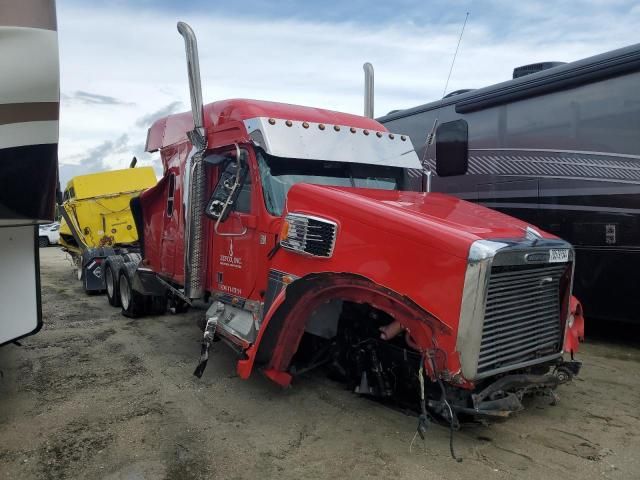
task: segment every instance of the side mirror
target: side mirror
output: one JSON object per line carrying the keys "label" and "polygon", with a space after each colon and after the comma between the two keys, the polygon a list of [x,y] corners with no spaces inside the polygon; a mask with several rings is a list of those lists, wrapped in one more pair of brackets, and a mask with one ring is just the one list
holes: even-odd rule
{"label": "side mirror", "polygon": [[240,164],[236,161],[230,161],[227,165],[221,176],[219,181],[206,207],[205,212],[207,216],[220,222],[224,222],[228,217],[239,195],[246,176],[247,170]]}
{"label": "side mirror", "polygon": [[[227,219],[239,195],[248,171],[248,167],[242,158],[242,153],[238,145],[234,143],[235,149],[235,159],[228,162],[205,209],[205,214],[216,221],[214,229],[215,233],[222,236],[230,236],[243,235],[247,231],[238,234],[232,233],[222,233],[218,231],[219,225]],[[220,156],[212,155],[204,158],[205,163],[213,165],[218,165],[222,163]],[[230,159],[227,155],[226,160]]]}
{"label": "side mirror", "polygon": [[467,174],[468,166],[468,123],[464,120],[457,120],[439,125],[436,131],[436,171],[439,177],[462,175]]}

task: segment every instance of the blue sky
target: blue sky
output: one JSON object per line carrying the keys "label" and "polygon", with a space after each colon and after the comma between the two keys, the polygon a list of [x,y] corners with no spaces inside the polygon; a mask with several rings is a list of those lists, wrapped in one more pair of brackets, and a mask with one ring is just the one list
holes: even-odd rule
{"label": "blue sky", "polygon": [[61,64],[61,118],[60,163],[63,184],[72,175],[109,168],[126,167],[134,154],[145,164],[159,165],[154,157],[142,153],[148,125],[160,115],[189,109],[183,43],[174,26],[179,19],[190,23],[198,36],[205,102],[234,97],[257,98],[315,106],[355,113],[362,113],[363,62],[372,62],[376,72],[376,115],[425,103],[440,98],[465,13],[471,12],[448,90],[481,87],[509,79],[514,66],[545,60],[571,61],[640,42],[637,30],[640,20],[639,3],[624,0],[530,1],[497,0],[483,1],[334,1],[253,0],[237,1],[105,1],[98,4],[73,0],[57,0]]}

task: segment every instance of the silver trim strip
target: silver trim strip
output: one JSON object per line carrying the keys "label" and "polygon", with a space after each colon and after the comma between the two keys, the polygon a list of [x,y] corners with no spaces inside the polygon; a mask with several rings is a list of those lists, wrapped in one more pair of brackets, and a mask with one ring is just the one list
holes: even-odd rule
{"label": "silver trim strip", "polygon": [[244,120],[245,128],[255,144],[262,148],[269,154],[277,157],[340,162],[399,167],[410,169],[421,169],[422,166],[408,136],[393,134],[385,130],[376,131],[340,125],[326,124],[260,117]]}
{"label": "silver trim strip", "polygon": [[494,257],[499,250],[508,246],[506,243],[483,240],[478,240],[472,244],[469,251],[467,271],[466,271],[461,304],[461,309],[456,346],[456,350],[459,352],[463,376],[468,379],[473,379],[476,375],[481,342],[486,296],[491,269]]}

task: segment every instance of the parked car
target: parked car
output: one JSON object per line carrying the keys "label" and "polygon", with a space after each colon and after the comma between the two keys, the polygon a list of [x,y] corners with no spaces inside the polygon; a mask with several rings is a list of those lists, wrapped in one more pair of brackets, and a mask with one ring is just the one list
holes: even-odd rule
{"label": "parked car", "polygon": [[60,233],[59,235],[60,225],[59,221],[52,223],[39,226],[38,247],[47,247],[51,245],[55,245],[59,243]]}

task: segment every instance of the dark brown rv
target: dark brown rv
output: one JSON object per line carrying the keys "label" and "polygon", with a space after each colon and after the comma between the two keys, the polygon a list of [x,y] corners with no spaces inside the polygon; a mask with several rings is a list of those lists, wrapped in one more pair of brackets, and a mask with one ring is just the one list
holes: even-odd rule
{"label": "dark brown rv", "polygon": [[[576,250],[575,292],[584,304],[587,318],[634,322],[640,321],[640,197],[640,43],[631,46],[567,64],[552,62],[521,67],[514,71],[514,79],[484,88],[453,93],[436,102],[390,113],[378,120],[391,130],[409,133],[419,154],[434,171],[432,189],[474,201],[528,221],[571,242]],[[436,119],[439,125],[458,119],[467,121],[469,137],[469,173],[461,177],[437,178],[434,167],[435,148],[429,148],[425,156],[424,143]]]}

